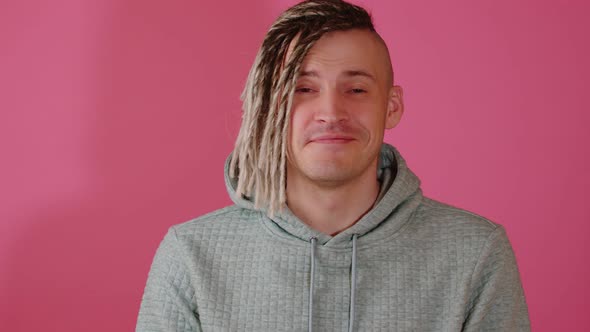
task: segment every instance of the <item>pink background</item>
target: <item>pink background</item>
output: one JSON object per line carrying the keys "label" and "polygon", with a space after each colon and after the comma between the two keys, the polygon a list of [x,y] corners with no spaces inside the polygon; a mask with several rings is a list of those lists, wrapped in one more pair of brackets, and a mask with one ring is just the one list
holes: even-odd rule
{"label": "pink background", "polygon": [[[294,1],[203,2],[183,0],[167,1],[45,1],[25,0],[0,3],[0,331],[133,331],[151,259],[167,228],[230,203],[223,184],[222,165],[233,144],[240,118],[239,94],[264,33],[276,16]],[[588,1],[476,1],[367,1],[360,2],[373,12],[377,28],[390,46],[398,83],[405,88],[406,113],[399,126],[386,134],[386,140],[399,148],[413,170],[421,177],[425,195],[478,213],[506,226],[516,253],[535,331],[590,331],[589,299],[590,261],[590,209],[587,201],[590,182],[590,118],[587,100],[590,72]]]}

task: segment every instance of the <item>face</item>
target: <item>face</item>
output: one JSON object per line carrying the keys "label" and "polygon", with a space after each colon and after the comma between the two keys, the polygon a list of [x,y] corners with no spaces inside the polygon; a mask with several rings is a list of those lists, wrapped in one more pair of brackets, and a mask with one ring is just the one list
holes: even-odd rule
{"label": "face", "polygon": [[291,113],[289,133],[287,174],[288,180],[303,179],[322,185],[333,186],[351,181],[368,172],[376,174],[377,161],[385,130],[396,126],[403,112],[402,91],[399,86],[392,86],[390,74],[391,68],[387,51],[381,40],[372,32],[365,30],[349,30],[327,33],[312,47],[303,62],[295,90]]}

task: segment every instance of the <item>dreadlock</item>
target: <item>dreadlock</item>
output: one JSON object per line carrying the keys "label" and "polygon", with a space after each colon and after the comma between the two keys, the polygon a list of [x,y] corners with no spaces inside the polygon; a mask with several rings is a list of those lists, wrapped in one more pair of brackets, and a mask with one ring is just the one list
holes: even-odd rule
{"label": "dreadlock", "polygon": [[[269,29],[253,63],[241,96],[243,113],[242,122],[231,158],[229,170],[231,178],[237,178],[236,196],[253,196],[256,209],[264,206],[271,217],[286,204],[286,174],[287,144],[290,112],[294,89],[302,61],[315,42],[328,32],[355,29],[364,29],[375,32],[371,17],[363,8],[340,0],[308,0],[300,3],[283,12]],[[291,45],[292,51],[287,60],[287,51]]]}

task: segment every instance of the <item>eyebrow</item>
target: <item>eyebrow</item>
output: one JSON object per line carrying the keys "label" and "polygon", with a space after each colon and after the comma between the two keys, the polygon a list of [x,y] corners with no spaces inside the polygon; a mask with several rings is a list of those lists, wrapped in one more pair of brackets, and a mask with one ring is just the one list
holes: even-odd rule
{"label": "eyebrow", "polygon": [[[375,77],[373,75],[366,71],[362,70],[345,70],[342,75],[343,75],[347,77],[354,77],[359,76],[368,78],[375,82],[377,81]],[[301,71],[299,75],[301,77],[319,77],[319,75],[316,71],[312,70],[308,70],[310,71]]]}
{"label": "eyebrow", "polygon": [[300,71],[299,76],[300,77],[319,77],[318,73],[316,71],[310,70],[312,71]]}
{"label": "eyebrow", "polygon": [[368,78],[376,82],[376,78],[371,74],[368,72],[361,70],[349,70],[344,72],[345,76],[351,77],[360,76]]}

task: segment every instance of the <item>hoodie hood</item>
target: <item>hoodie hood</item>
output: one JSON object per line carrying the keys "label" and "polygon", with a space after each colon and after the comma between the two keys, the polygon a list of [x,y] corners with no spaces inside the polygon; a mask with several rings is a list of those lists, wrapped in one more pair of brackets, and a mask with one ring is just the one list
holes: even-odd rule
{"label": "hoodie hood", "polygon": [[286,206],[271,219],[267,216],[264,208],[255,209],[253,200],[248,197],[236,195],[237,179],[229,178],[229,163],[231,159],[231,153],[225,164],[225,181],[227,190],[232,200],[237,206],[247,209],[260,211],[263,215],[264,221],[274,234],[292,241],[303,241],[307,243],[313,238],[317,239],[317,243],[326,247],[343,248],[351,247],[353,234],[362,239],[364,243],[371,243],[391,235],[399,230],[408,220],[421,201],[422,195],[419,178],[411,171],[397,149],[391,145],[383,143],[381,148],[377,174],[380,185],[380,191],[376,203],[371,210],[364,215],[352,226],[333,236],[314,230],[292,213]]}

